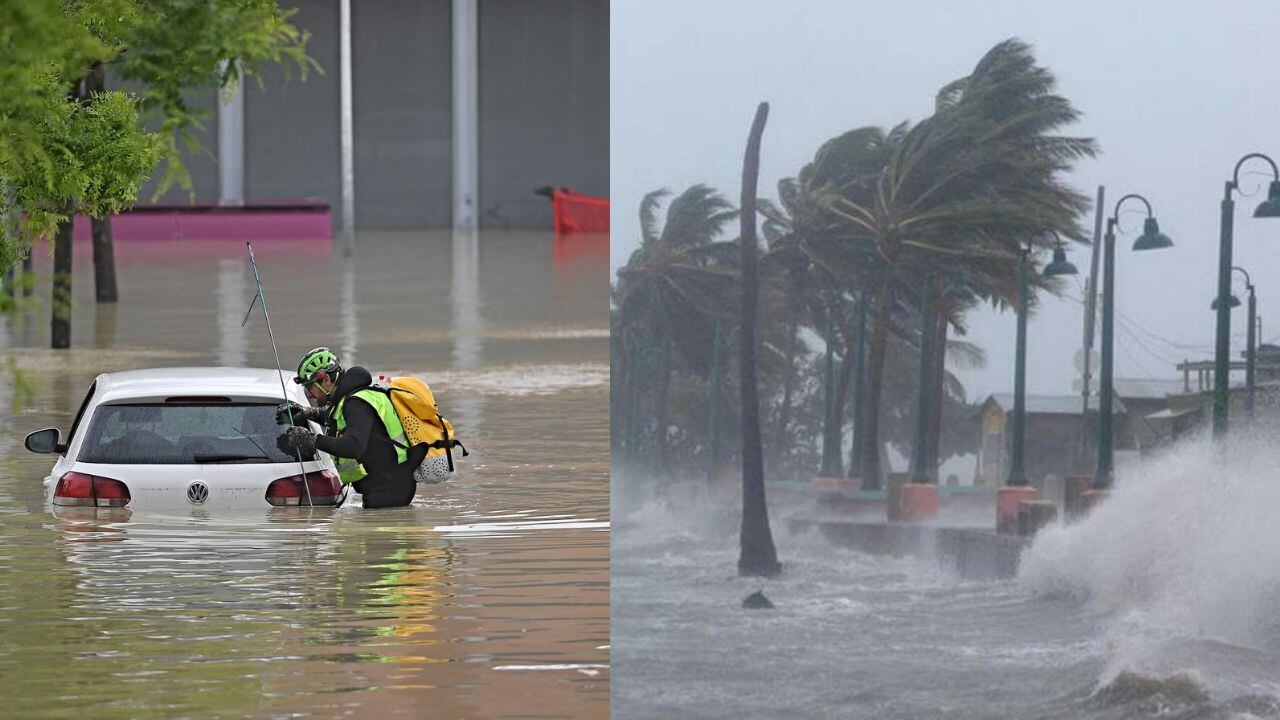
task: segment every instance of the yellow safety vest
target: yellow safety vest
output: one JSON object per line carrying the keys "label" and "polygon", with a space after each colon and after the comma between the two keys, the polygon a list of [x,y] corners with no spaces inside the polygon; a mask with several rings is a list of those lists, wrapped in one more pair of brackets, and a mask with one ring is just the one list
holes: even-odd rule
{"label": "yellow safety vest", "polygon": [[[407,453],[405,449],[407,442],[403,427],[393,405],[385,393],[371,388],[362,388],[340,399],[334,411],[333,417],[336,422],[337,431],[340,436],[346,426],[343,411],[347,397],[356,396],[370,404],[378,415],[395,447],[397,463],[402,464],[407,461]],[[363,465],[356,459],[335,457],[341,483],[345,485],[358,481],[367,475]]]}

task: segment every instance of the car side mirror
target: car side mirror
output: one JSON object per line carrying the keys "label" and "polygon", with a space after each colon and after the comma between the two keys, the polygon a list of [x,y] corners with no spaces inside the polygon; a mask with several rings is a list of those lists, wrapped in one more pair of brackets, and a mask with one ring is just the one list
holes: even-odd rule
{"label": "car side mirror", "polygon": [[25,448],[31,452],[44,454],[55,453],[64,453],[68,448],[60,443],[60,431],[56,428],[47,428],[28,434],[25,439]]}

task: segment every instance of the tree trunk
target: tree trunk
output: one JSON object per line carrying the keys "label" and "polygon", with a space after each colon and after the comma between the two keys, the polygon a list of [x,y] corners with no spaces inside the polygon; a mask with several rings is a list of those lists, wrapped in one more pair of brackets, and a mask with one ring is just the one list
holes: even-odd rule
{"label": "tree trunk", "polygon": [[[102,217],[91,218],[94,272],[95,282],[95,298],[98,303],[118,303],[118,291],[114,258],[114,252],[111,217],[108,213]],[[105,91],[105,75],[103,62],[95,62],[85,81],[85,94],[100,93]]]}
{"label": "tree trunk", "polygon": [[757,326],[758,284],[756,220],[756,201],[760,143],[768,112],[768,103],[759,103],[748,138],[743,164],[740,216],[742,262],[741,281],[740,384],[743,437],[742,447],[743,501],[738,569],[741,576],[777,576],[781,571],[769,524],[764,480],[757,380],[756,335]]}
{"label": "tree trunk", "polygon": [[889,277],[882,277],[876,292],[876,305],[868,351],[864,412],[865,426],[861,432],[863,469],[861,475],[863,490],[881,490],[882,470],[880,451],[879,419],[882,390],[883,369],[886,355],[891,305],[891,289]]}
{"label": "tree trunk", "polygon": [[824,375],[823,379],[824,393],[823,443],[820,475],[824,477],[838,477],[843,475],[842,459],[840,455],[840,441],[842,425],[841,417],[836,408],[836,387],[835,356],[836,334],[830,310],[828,310],[825,342]]}
{"label": "tree trunk", "polygon": [[660,340],[661,348],[657,394],[657,426],[655,449],[658,470],[665,476],[671,467],[668,460],[668,430],[670,423],[669,400],[669,391],[671,376],[671,365],[669,341],[665,338]]}
{"label": "tree trunk", "polygon": [[32,297],[34,286],[34,262],[32,254],[29,250],[22,262],[22,277],[21,281],[23,297]]}
{"label": "tree trunk", "polygon": [[51,299],[52,318],[51,323],[51,347],[55,349],[70,348],[71,330],[72,290],[72,257],[74,210],[70,209],[68,218],[58,226],[55,237]]}
{"label": "tree trunk", "polygon": [[798,344],[799,322],[792,322],[787,351],[787,370],[784,379],[784,385],[783,396],[779,413],[778,427],[774,436],[781,446],[791,448],[790,426],[793,401],[795,370],[795,357]]}
{"label": "tree trunk", "polygon": [[[835,443],[837,456],[840,463],[840,476],[844,475],[843,459],[840,455],[840,446],[843,440],[849,391],[856,363],[856,343],[852,329],[844,317],[843,326],[843,351],[837,376],[833,405],[833,415],[837,424],[837,429],[835,435]],[[856,468],[850,468],[850,472],[856,472]]]}

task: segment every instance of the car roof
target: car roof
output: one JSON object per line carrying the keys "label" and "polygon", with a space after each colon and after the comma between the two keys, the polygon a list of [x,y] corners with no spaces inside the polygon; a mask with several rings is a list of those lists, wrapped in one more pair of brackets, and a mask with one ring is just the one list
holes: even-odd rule
{"label": "car roof", "polygon": [[144,369],[105,373],[96,379],[100,397],[99,402],[187,396],[216,395],[240,398],[279,399],[281,395],[281,376],[292,400],[306,399],[300,387],[293,383],[291,377],[273,369],[255,368],[205,367],[177,367]]}

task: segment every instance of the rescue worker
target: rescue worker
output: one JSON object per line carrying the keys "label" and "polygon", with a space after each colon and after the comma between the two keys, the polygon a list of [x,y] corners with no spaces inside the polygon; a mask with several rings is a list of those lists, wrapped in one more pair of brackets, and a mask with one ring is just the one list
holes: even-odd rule
{"label": "rescue worker", "polygon": [[[305,458],[318,449],[336,457],[341,483],[354,487],[362,496],[364,508],[402,507],[410,504],[416,492],[416,484],[405,446],[405,434],[398,416],[386,392],[373,386],[370,371],[357,365],[343,370],[337,356],[326,347],[318,347],[306,353],[299,364],[294,381],[303,386],[314,407],[304,407],[294,402],[277,410],[277,423],[286,424],[286,411],[293,412],[294,424],[278,437],[277,446],[290,456],[300,451]],[[326,434],[317,435],[304,425],[303,418],[322,424]]]}

